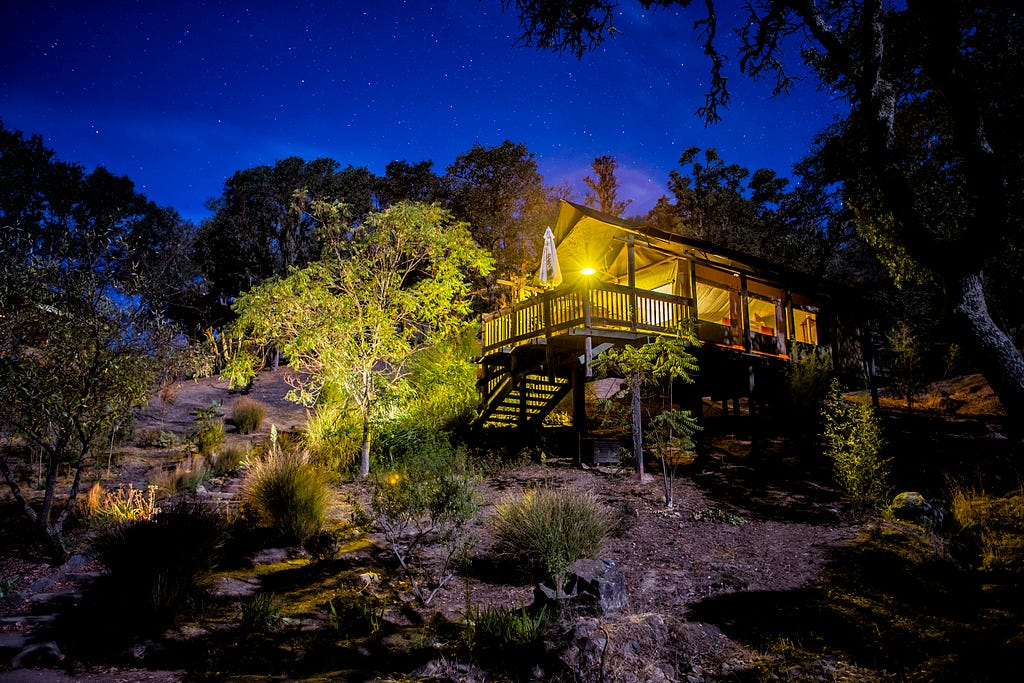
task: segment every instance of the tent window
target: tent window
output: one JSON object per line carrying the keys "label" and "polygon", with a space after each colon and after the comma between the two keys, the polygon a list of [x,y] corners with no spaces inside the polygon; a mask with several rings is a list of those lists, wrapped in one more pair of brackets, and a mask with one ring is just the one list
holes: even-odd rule
{"label": "tent window", "polygon": [[794,320],[794,337],[796,341],[816,345],[818,344],[818,339],[816,319],[816,315],[810,312],[794,308],[793,312]]}
{"label": "tent window", "polygon": [[748,320],[751,331],[768,335],[775,335],[777,322],[775,303],[751,297],[748,300]]}
{"label": "tent window", "polygon": [[696,293],[697,299],[696,303],[698,320],[714,323],[727,326],[732,326],[730,315],[730,292],[725,289],[701,282],[696,282]]}

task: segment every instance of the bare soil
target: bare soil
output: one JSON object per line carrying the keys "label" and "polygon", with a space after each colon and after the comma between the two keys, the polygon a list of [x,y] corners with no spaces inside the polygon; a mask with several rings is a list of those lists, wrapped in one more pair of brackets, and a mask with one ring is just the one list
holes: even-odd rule
{"label": "bare soil", "polygon": [[[317,564],[293,549],[264,564],[220,573],[211,612],[221,617],[185,618],[159,642],[142,645],[125,662],[98,662],[79,656],[15,671],[0,657],[1,681],[368,680],[572,680],[646,681],[777,680],[990,680],[999,667],[979,664],[971,648],[984,641],[993,658],[1020,657],[1022,644],[1017,613],[977,617],[978,605],[1014,605],[1020,598],[1016,586],[987,589],[957,567],[946,542],[932,531],[857,515],[847,507],[811,444],[766,437],[771,426],[723,418],[709,427],[699,456],[674,479],[674,507],[665,505],[664,482],[657,470],[642,481],[618,467],[578,467],[575,453],[552,452],[545,462],[511,467],[479,482],[483,502],[473,560],[426,608],[412,600],[381,537],[345,526],[354,501],[368,503],[369,484],[351,481],[338,484],[337,523],[349,533],[339,559]],[[468,608],[528,606],[534,599],[534,582],[497,553],[486,521],[500,497],[536,486],[586,489],[596,496],[622,520],[600,555],[622,570],[630,605],[623,613],[567,618],[533,662],[508,662],[496,672],[491,661],[461,657],[455,643]],[[981,476],[962,465],[968,452],[1012,468],[1002,422],[987,386],[974,377],[952,382],[911,416],[892,405],[886,411],[888,432],[906,457],[896,473],[898,488],[919,490],[941,505],[950,471]],[[4,541],[0,549],[0,580],[8,580],[14,599],[0,600],[0,637],[21,633],[28,643],[56,636],[26,617],[47,610],[34,593],[77,589],[43,560],[7,491],[0,500]],[[227,417],[237,396],[224,381],[182,382],[139,412],[135,434],[157,429],[184,436],[195,424],[195,409],[218,403]],[[183,457],[181,449],[142,448],[134,441],[97,460],[90,474],[109,488],[128,483],[140,488]],[[340,654],[325,656],[310,634],[332,626],[324,605],[347,595],[366,599],[384,625],[372,638],[334,643]],[[250,582],[281,597],[287,625],[266,640],[245,640],[229,629],[245,596],[225,589]],[[301,431],[307,411],[286,400],[288,371],[261,374],[248,394],[269,406],[268,419],[259,435],[228,434],[229,442],[250,443],[266,438],[269,425]],[[78,527],[71,536],[89,571],[103,571],[90,559],[88,530]]]}

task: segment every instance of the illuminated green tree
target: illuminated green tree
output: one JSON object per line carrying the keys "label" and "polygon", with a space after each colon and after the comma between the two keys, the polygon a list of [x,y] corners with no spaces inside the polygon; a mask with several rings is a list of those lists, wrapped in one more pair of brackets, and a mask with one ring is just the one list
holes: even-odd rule
{"label": "illuminated green tree", "polygon": [[465,225],[454,220],[449,212],[435,205],[401,202],[383,212],[370,214],[350,237],[339,205],[319,206],[327,243],[322,258],[283,278],[273,278],[242,295],[234,307],[239,316],[236,326],[254,345],[232,362],[226,371],[234,384],[246,384],[263,362],[257,352],[261,345],[279,344],[300,378],[290,397],[304,405],[316,405],[320,398],[337,394],[357,410],[363,423],[358,473],[364,477],[369,473],[371,426],[387,406],[387,397],[405,382],[411,356],[462,330],[469,310],[469,275],[486,275],[493,267],[492,257],[474,244]]}

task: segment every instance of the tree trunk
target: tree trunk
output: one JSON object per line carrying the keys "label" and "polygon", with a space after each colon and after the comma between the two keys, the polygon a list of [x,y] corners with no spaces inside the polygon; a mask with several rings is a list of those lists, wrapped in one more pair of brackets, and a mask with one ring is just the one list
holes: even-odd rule
{"label": "tree trunk", "polygon": [[631,400],[632,424],[632,434],[633,448],[638,476],[642,481],[645,473],[644,468],[642,440],[643,436],[642,428],[641,395],[643,383],[643,376],[635,372],[629,379]]}
{"label": "tree trunk", "polygon": [[1024,413],[1024,359],[1008,335],[995,324],[987,308],[983,287],[984,278],[981,270],[949,279],[946,284],[948,303],[955,322],[970,347],[982,373],[1001,402],[1009,418],[1008,424],[1019,430]]}
{"label": "tree trunk", "polygon": [[369,452],[370,442],[370,421],[368,413],[364,413],[362,423],[362,436],[360,454],[360,461],[359,474],[360,478],[368,477],[370,464],[370,456]]}

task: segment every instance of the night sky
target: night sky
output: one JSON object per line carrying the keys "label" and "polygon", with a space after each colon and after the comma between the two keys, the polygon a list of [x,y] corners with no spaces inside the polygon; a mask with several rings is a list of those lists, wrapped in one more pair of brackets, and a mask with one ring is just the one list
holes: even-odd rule
{"label": "night sky", "polygon": [[582,59],[516,46],[517,17],[502,12],[499,0],[411,1],[209,2],[0,0],[0,116],[6,127],[39,134],[59,158],[128,175],[147,197],[196,221],[206,217],[205,200],[220,195],[224,180],[235,171],[297,155],[308,160],[324,156],[382,174],[389,160],[433,160],[437,174],[475,143],[493,147],[506,139],[527,144],[548,184],[567,182],[580,189],[593,157],[609,153],[619,161],[620,197],[635,199],[627,214],[644,213],[665,190],[669,171],[678,167],[679,153],[688,146],[717,147],[726,162],[774,169],[785,176],[807,149],[812,135],[842,110],[807,80],[790,97],[770,98],[770,86],[732,73],[733,102],[722,123],[707,129],[694,113],[703,102],[708,66],[690,30],[694,16],[662,11],[644,14],[636,3],[624,0],[616,39]]}

